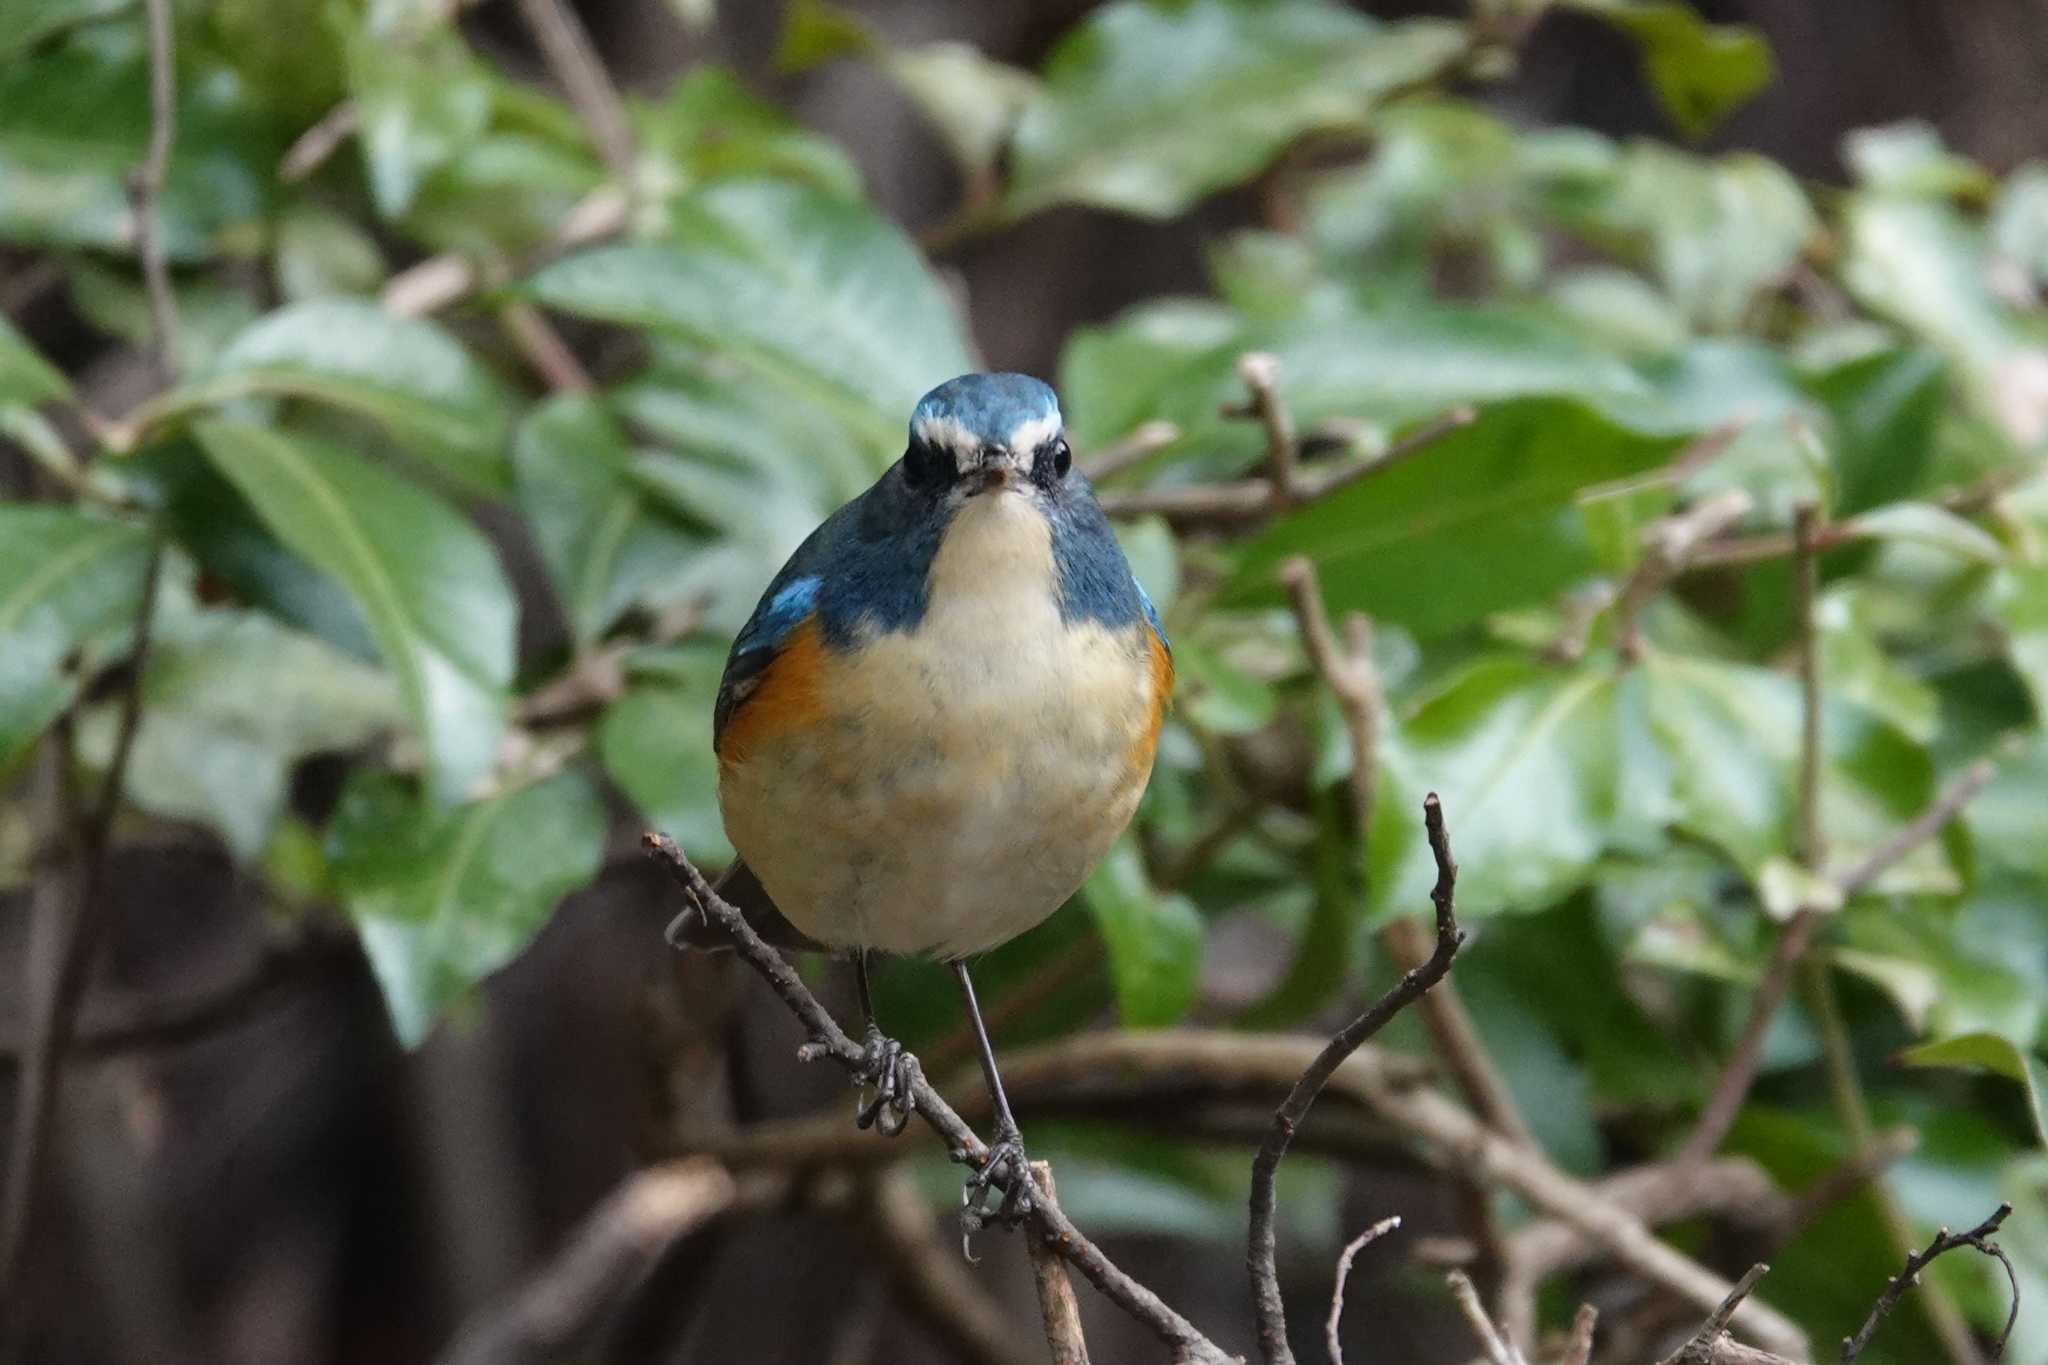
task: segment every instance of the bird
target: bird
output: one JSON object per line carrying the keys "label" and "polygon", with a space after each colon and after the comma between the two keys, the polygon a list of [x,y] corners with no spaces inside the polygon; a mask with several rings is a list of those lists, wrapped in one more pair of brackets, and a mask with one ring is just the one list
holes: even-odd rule
{"label": "bird", "polygon": [[[714,706],[713,732],[722,823],[737,856],[715,888],[776,946],[837,952],[852,958],[865,1027],[862,1078],[876,1090],[855,1121],[893,1135],[908,1122],[913,1059],[879,1028],[867,975],[870,952],[932,957],[950,965],[973,1033],[995,1120],[995,1142],[962,1193],[970,1232],[984,1215],[1012,1226],[1032,1208],[1027,1159],[970,977],[969,961],[1040,924],[1069,899],[1129,824],[1149,779],[1174,680],[1173,652],[1158,610],[1136,579],[1072,450],[1054,389],[1028,374],[970,373],[937,385],[913,407],[904,452],[870,487],[818,525],[774,577],[732,644]],[[693,906],[669,925],[668,940],[681,948],[730,946],[726,932]]]}

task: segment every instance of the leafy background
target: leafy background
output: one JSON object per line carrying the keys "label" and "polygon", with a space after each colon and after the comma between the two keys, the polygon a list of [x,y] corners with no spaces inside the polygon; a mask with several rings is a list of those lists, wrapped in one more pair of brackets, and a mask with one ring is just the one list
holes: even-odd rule
{"label": "leafy background", "polygon": [[[1118,528],[1175,638],[1182,686],[1139,823],[1067,912],[981,967],[1007,1045],[1108,1021],[1317,1027],[1387,974],[1371,928],[1424,907],[1430,866],[1413,813],[1427,788],[1451,811],[1475,942],[1456,977],[1538,1138],[1563,1166],[1595,1175],[1683,1135],[1803,882],[1793,855],[1799,720],[1790,578],[1783,549],[1681,575],[1643,607],[1641,657],[1619,650],[1615,604],[1657,518],[1733,489],[1750,503],[1728,540],[1767,551],[1805,502],[1834,522],[1817,611],[1827,683],[1824,824],[1832,861],[1852,863],[1981,756],[2000,773],[1957,826],[1828,917],[1818,942],[1872,1122],[1918,1128],[1918,1149],[1776,1257],[1768,1291],[1825,1342],[1845,1331],[1895,1264],[1886,1205],[1925,1229],[2006,1198],[2026,1297],[2012,1359],[2048,1359],[2044,1136],[2048,869],[2039,830],[2048,760],[2048,481],[2048,170],[2036,95],[2048,54],[2018,13],[1838,15],[1824,5],[1599,0],[1355,9],[1303,0],[1001,6],[652,3],[587,8],[626,91],[623,158],[553,88],[511,4],[179,2],[178,135],[160,208],[181,320],[172,384],[155,384],[125,188],[149,132],[144,23],[124,0],[8,0],[0,50],[0,753],[4,979],[28,978],[37,753],[88,783],[106,770],[153,543],[164,555],[98,964],[33,1264],[45,1359],[413,1360],[510,1283],[626,1168],[726,1124],[844,1100],[788,1064],[787,1031],[744,982],[658,949],[665,899],[631,851],[648,824],[721,861],[708,717],[726,641],[796,540],[895,458],[908,405],[933,381],[988,363],[1055,379],[1084,461],[1163,421],[1174,433],[1103,481],[1117,495],[1246,475],[1260,459],[1237,357],[1269,351],[1316,459],[1357,457],[1462,404],[1477,417],[1421,454],[1311,504],[1227,533],[1144,514]],[[1170,1299],[1234,1306],[1242,1158],[1076,1124],[1041,1136],[1077,1221],[1130,1247]],[[620,1359],[820,1358],[881,1282],[864,1270],[793,1322],[757,1311],[784,1284],[860,1257],[846,1230],[793,1217],[681,1266],[621,1333]],[[1331,608],[1370,612],[1385,698],[1377,821],[1362,842],[1344,804],[1349,742],[1302,655],[1274,570],[1297,552],[1316,559]],[[1794,997],[1729,1145],[1797,1184],[1852,1148],[1856,1115],[1829,1097],[1822,1012]],[[1296,1278],[1320,1281],[1343,1229],[1428,1181],[1305,1160],[1284,1193]],[[895,963],[879,983],[885,1020],[918,1050],[957,1048],[952,996],[929,965]],[[1432,1289],[1397,1278],[1374,1291],[1418,1305],[1387,1330],[1415,1360],[1465,1358]],[[1932,1277],[1982,1326],[2004,1310],[1995,1271],[1951,1259]],[[100,1046],[93,1021],[196,1002],[170,1042]],[[1906,1311],[1867,1359],[1935,1359],[1927,1322]],[[937,1358],[891,1313],[874,1358]],[[350,112],[314,165],[305,138]]]}

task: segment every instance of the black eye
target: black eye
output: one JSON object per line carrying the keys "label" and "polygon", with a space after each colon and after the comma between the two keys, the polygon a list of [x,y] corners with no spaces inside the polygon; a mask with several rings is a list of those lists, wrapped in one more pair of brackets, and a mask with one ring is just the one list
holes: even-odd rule
{"label": "black eye", "polygon": [[1063,479],[1071,469],[1072,461],[1071,447],[1063,436],[1038,449],[1034,461],[1033,473],[1035,480],[1043,484],[1049,484]]}
{"label": "black eye", "polygon": [[955,472],[955,465],[950,455],[922,441],[913,440],[907,448],[904,458],[905,479],[912,487],[920,489],[942,487],[950,480]]}
{"label": "black eye", "polygon": [[1053,455],[1055,476],[1063,479],[1071,469],[1072,455],[1070,446],[1064,437],[1056,439]]}

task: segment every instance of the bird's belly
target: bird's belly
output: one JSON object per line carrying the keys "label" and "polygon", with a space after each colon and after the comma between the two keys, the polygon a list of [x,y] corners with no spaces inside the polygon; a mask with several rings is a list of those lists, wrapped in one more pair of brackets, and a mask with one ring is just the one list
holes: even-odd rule
{"label": "bird's belly", "polygon": [[720,794],[729,835],[788,919],[826,944],[959,957],[991,948],[1040,923],[1070,896],[1128,823],[1152,766],[1152,680],[1136,634],[1087,624],[1016,633],[974,649],[940,631],[883,637],[829,663],[823,716],[764,740],[740,763],[722,770]]}

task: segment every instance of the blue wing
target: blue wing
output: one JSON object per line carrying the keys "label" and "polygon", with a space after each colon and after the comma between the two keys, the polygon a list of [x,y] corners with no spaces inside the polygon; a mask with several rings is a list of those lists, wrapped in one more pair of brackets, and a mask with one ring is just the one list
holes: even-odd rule
{"label": "blue wing", "polygon": [[725,668],[714,709],[714,746],[733,713],[741,705],[792,634],[815,611],[823,582],[822,576],[800,571],[806,557],[802,548],[771,585],[736,638]]}
{"label": "blue wing", "polygon": [[1132,580],[1135,587],[1146,619],[1164,647],[1170,660],[1172,656],[1172,646],[1157,608],[1140,582],[1133,576]]}

